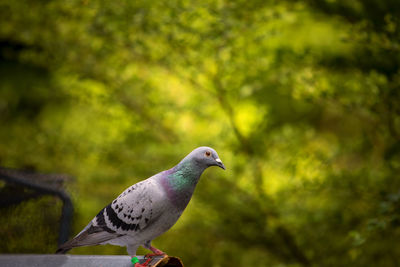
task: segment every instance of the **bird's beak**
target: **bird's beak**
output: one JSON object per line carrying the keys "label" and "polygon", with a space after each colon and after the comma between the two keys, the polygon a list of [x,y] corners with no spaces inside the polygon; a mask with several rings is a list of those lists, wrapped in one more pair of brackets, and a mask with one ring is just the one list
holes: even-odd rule
{"label": "bird's beak", "polygon": [[221,160],[218,158],[214,160],[218,163],[216,165],[225,170],[225,167]]}

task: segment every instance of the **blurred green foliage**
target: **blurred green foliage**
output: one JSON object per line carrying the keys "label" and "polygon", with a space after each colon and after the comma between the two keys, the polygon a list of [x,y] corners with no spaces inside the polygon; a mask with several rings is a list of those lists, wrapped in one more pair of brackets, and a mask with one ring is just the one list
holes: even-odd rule
{"label": "blurred green foliage", "polygon": [[[172,255],[179,255],[188,266],[400,266],[400,248],[397,244],[400,237],[400,6],[397,0],[210,1],[101,1],[81,0],[59,1],[20,1],[0,0],[0,166],[71,174],[77,179],[68,185],[76,206],[73,234],[81,230],[94,215],[126,187],[175,164],[196,146],[205,145],[215,147],[228,170],[210,169],[206,171],[187,210],[174,228],[153,243]],[[47,199],[37,205],[29,204],[29,212],[12,212],[12,218],[1,218],[2,252],[29,252],[52,253],[56,248],[56,237],[38,224],[47,217],[41,205],[49,205]],[[125,254],[125,249],[111,246],[72,249],[75,254]],[[27,229],[25,216],[31,217],[36,227]]]}

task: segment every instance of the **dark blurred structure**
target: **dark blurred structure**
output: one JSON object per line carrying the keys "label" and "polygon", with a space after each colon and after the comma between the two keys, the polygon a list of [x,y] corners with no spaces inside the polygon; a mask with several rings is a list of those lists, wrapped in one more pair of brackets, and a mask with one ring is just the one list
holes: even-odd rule
{"label": "dark blurred structure", "polygon": [[31,171],[19,170],[0,167],[0,179],[6,182],[4,186],[0,187],[0,208],[4,208],[15,205],[18,205],[25,201],[41,197],[45,195],[50,195],[55,196],[61,199],[63,203],[62,210],[58,242],[60,244],[68,240],[68,235],[70,230],[73,211],[73,206],[70,197],[63,189],[64,182],[69,179],[69,176],[62,174],[43,174]]}

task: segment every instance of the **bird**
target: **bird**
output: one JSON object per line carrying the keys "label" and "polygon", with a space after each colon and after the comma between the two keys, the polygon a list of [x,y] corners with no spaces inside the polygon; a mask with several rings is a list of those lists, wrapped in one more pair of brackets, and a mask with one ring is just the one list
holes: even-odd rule
{"label": "bird", "polygon": [[72,239],[59,246],[56,254],[63,254],[75,247],[109,244],[120,246],[125,246],[135,267],[145,267],[147,263],[139,264],[136,255],[137,249],[141,246],[154,252],[145,256],[167,255],[167,254],[151,245],[152,240],[166,232],[176,223],[188,204],[203,171],[211,166],[217,166],[225,170],[225,167],[214,148],[203,146],[193,150],[174,167],[156,174],[127,188],[120,195],[104,208],[91,220],[87,226]]}

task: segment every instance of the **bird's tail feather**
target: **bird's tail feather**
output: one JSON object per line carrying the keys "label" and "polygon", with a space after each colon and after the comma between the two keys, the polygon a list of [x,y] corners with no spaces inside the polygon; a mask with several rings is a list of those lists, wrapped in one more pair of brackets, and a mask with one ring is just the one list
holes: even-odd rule
{"label": "bird's tail feather", "polygon": [[70,250],[72,248],[61,248],[61,247],[57,249],[56,254],[64,254]]}
{"label": "bird's tail feather", "polygon": [[87,246],[94,245],[98,245],[102,243],[115,238],[119,236],[118,234],[105,231],[100,227],[96,226],[91,226],[86,228],[87,229],[79,233],[77,236],[63,244],[57,249],[56,254],[64,254],[74,247]]}

